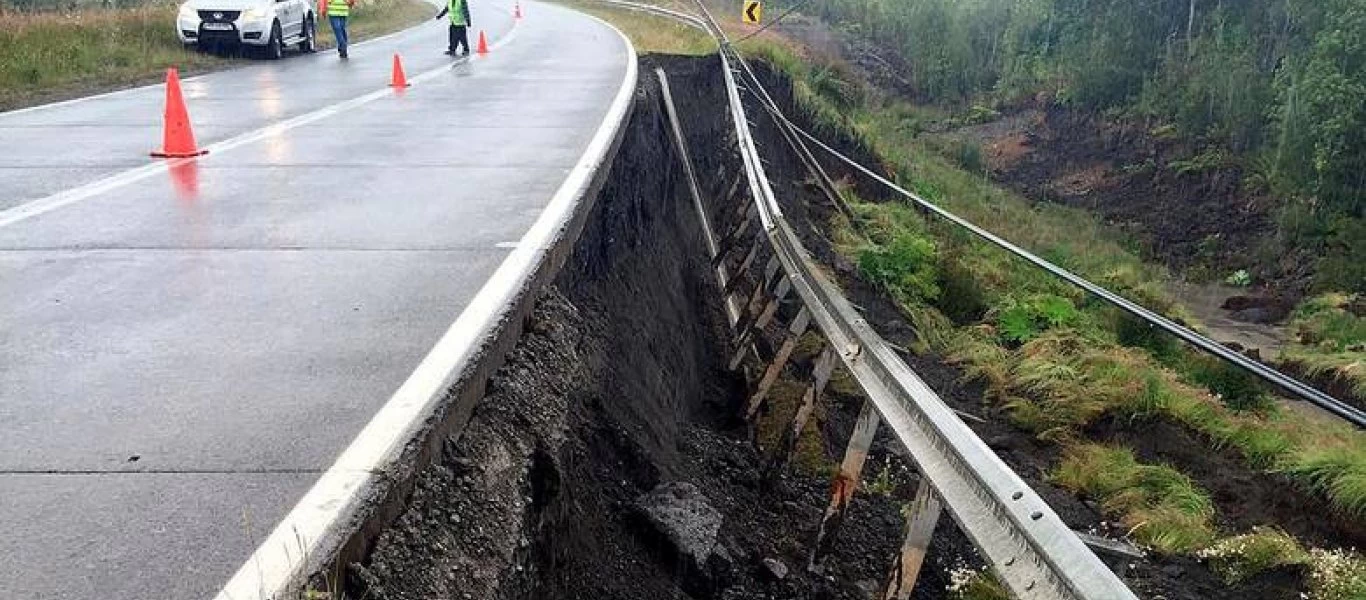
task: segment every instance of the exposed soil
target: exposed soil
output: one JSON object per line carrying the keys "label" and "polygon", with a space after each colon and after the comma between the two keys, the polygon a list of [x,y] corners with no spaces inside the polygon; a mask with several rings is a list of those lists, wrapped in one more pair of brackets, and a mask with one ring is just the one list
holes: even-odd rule
{"label": "exposed soil", "polygon": [[913,72],[911,68],[897,53],[889,52],[864,38],[841,29],[831,27],[820,19],[794,13],[770,30],[782,36],[800,41],[802,48],[821,56],[836,58],[854,68],[860,78],[873,84],[874,89],[883,90],[910,97],[915,93],[915,87],[904,74]]}
{"label": "exposed soil", "polygon": [[[1348,519],[1325,519],[1327,503],[1281,478],[1249,469],[1238,457],[1209,450],[1209,445],[1183,429],[1168,425],[1155,428],[1151,423],[1108,421],[1095,432],[1098,438],[1133,446],[1144,461],[1175,463],[1214,496],[1225,532],[1242,532],[1262,524],[1282,527],[1311,543],[1331,547],[1359,547],[1366,538]],[[984,418],[985,424],[969,420],[968,425],[1045,499],[1071,528],[1123,539],[1125,532],[1100,513],[1096,505],[1048,483],[1047,474],[1059,461],[1061,449],[1009,424],[1007,416],[986,402],[979,386],[963,382],[961,372],[936,357],[907,354],[902,357],[952,408]],[[809,250],[832,267],[850,299],[861,308],[865,317],[889,342],[911,348],[916,335],[896,306],[876,289],[859,279],[853,266],[835,253],[823,231],[834,212],[818,191],[792,175],[801,166],[764,119],[758,131],[758,140],[772,169],[787,176],[770,175],[788,218],[805,220],[799,229]],[[1117,566],[1130,586],[1144,597],[1185,598],[1300,598],[1304,573],[1294,570],[1273,572],[1230,587],[1198,561],[1180,557],[1152,556]],[[800,114],[792,109],[790,86],[782,77],[764,69],[765,84],[789,116]],[[825,163],[831,174],[863,186],[868,182],[837,164]],[[865,153],[850,140],[826,140],[856,156]]]}
{"label": "exposed soil", "polygon": [[[379,540],[369,558],[348,570],[347,596],[357,598],[870,598],[878,591],[901,541],[900,502],[892,495],[858,495],[844,527],[818,573],[805,569],[809,548],[828,497],[828,476],[796,471],[765,485],[760,454],[737,416],[746,397],[745,381],[725,369],[729,337],[695,213],[670,150],[654,76],[644,76],[627,138],[575,252],[556,285],[538,303],[524,335],[460,438],[448,440],[442,460],[424,472],[404,514]],[[714,553],[701,568],[687,560],[640,516],[639,499],[665,481],[695,484],[723,520]],[[678,99],[697,156],[726,157],[727,124],[713,107],[723,103],[716,59],[644,58],[642,74],[658,63],[668,68],[675,88],[696,91]],[[946,534],[933,545],[917,598],[943,598],[949,569],[973,560],[965,539]],[[698,160],[711,198],[731,183],[717,157]],[[780,578],[766,562],[787,567]]]}
{"label": "exposed soil", "polygon": [[1297,486],[1284,476],[1247,470],[1240,458],[1228,451],[1213,451],[1186,429],[1162,419],[1125,422],[1111,417],[1093,425],[1087,437],[1132,448],[1141,462],[1153,464],[1175,464],[1209,493],[1215,504],[1220,527],[1229,531],[1247,531],[1257,526],[1275,525],[1308,545],[1320,547],[1362,547],[1366,542],[1366,530],[1352,518],[1336,515],[1332,506],[1319,497],[1287,492]]}
{"label": "exposed soil", "polygon": [[[676,96],[718,235],[740,218],[725,198],[741,168],[731,149],[717,60],[647,56],[635,111],[618,159],[565,272],[539,302],[521,340],[460,437],[447,440],[443,458],[423,473],[405,513],[378,541],[370,557],[347,570],[348,598],[876,598],[901,541],[900,507],[915,487],[914,469],[885,431],[879,437],[843,528],[818,570],[806,569],[816,528],[828,499],[829,477],[818,469],[790,468],[773,477],[762,466],[770,458],[739,418],[759,363],[750,360],[743,375],[726,370],[730,336],[696,218],[668,137],[652,66],[664,66],[680,95]],[[1183,430],[1171,426],[1152,436],[1150,425],[1115,422],[1101,426],[1096,435],[1135,446],[1144,460],[1177,462],[1215,495],[1229,530],[1275,523],[1311,541],[1343,546],[1361,542],[1360,534],[1313,521],[1323,508],[1269,476],[1251,472],[1233,458],[1213,453]],[[1058,462],[1059,448],[1014,427],[961,373],[935,356],[903,357],[954,409],[983,418],[971,427],[1074,528],[1119,539],[1126,534],[1088,502],[1050,484],[1046,474]],[[832,210],[756,105],[749,106],[771,181],[809,249],[831,268],[865,316],[892,343],[910,348],[916,335],[898,309],[834,252],[825,232]],[[1193,559],[1151,556],[1140,559],[1106,559],[1141,598],[1189,599],[1300,598],[1304,573],[1278,570],[1231,587]],[[722,522],[712,551],[703,561],[689,555],[642,515],[642,498],[670,481],[693,485]],[[914,597],[944,599],[951,570],[982,565],[951,519],[942,519]],[[861,400],[833,390],[815,420],[826,465],[841,455]],[[763,75],[780,104],[790,104],[790,86],[765,69]],[[811,368],[812,352],[804,352],[788,368],[798,382]],[[775,324],[756,346],[767,357],[782,326]],[[865,186],[857,177],[827,162],[832,174]],[[873,477],[891,480],[878,494],[867,491]],[[857,157],[869,157],[846,140],[836,140]],[[774,398],[764,412],[789,410]]]}
{"label": "exposed soil", "polygon": [[1086,209],[1139,241],[1146,257],[1163,263],[1180,272],[1220,279],[1242,268],[1251,271],[1258,281],[1272,282],[1272,295],[1298,298],[1308,285],[1312,263],[1299,256],[1278,256],[1275,245],[1274,203],[1264,195],[1248,191],[1242,184],[1245,174],[1240,167],[1210,158],[1208,166],[1197,166],[1202,148],[1155,135],[1140,123],[1108,120],[1096,115],[1045,103],[1044,108],[1027,108],[998,122],[961,129],[951,134],[981,142],[993,179],[1038,202],[1054,202]]}

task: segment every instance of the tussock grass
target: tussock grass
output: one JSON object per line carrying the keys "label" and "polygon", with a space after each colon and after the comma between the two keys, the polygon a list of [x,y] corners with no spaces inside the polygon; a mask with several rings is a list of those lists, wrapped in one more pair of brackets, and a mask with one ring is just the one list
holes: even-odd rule
{"label": "tussock grass", "polygon": [[[1014,422],[1048,440],[1071,441],[1088,425],[1104,415],[1169,419],[1194,431],[1214,449],[1228,449],[1240,454],[1251,468],[1276,471],[1325,496],[1345,518],[1366,519],[1366,436],[1345,426],[1324,423],[1260,401],[1260,389],[1208,367],[1198,356],[1125,320],[1114,309],[992,247],[979,242],[900,203],[868,203],[846,193],[856,222],[834,219],[836,249],[860,264],[863,276],[887,290],[917,326],[929,323],[931,346],[964,369],[966,376],[984,380],[990,397],[1005,406]],[[762,39],[745,45],[747,51],[766,59],[793,79],[796,104],[821,126],[867,146],[897,178],[929,200],[1136,301],[1179,320],[1192,321],[1165,292],[1166,271],[1144,263],[1124,243],[1083,212],[1059,206],[1036,206],[952,164],[915,139],[915,107],[875,100],[847,109],[819,88],[802,83],[812,76],[811,58],[794,53],[783,44]],[[988,308],[979,322],[956,326],[943,313],[943,289],[969,289]],[[957,275],[970,281],[945,282],[943,257],[952,257]]]}
{"label": "tussock grass", "polygon": [[1214,507],[1208,495],[1183,474],[1169,466],[1140,464],[1129,449],[1082,443],[1071,447],[1052,477],[1053,481],[1070,490],[1099,500],[1106,511],[1120,515],[1135,540],[1160,552],[1168,554],[1185,554],[1200,550],[1210,545],[1217,536],[1212,521]]}
{"label": "tussock grass", "polygon": [[1230,583],[1238,583],[1274,568],[1309,564],[1310,556],[1295,539],[1284,532],[1273,528],[1255,528],[1251,533],[1225,538],[1200,551],[1198,556],[1208,562],[1214,571]]}
{"label": "tussock grass", "polygon": [[991,571],[979,571],[964,569],[959,569],[950,572],[950,582],[948,587],[949,597],[954,600],[1010,600],[1011,596],[1008,590]]}
{"label": "tussock grass", "polygon": [[1366,515],[1366,451],[1359,447],[1340,446],[1306,448],[1294,454],[1282,467],[1285,472],[1300,480],[1308,481],[1311,486],[1326,496],[1336,505],[1353,515]]}
{"label": "tussock grass", "polygon": [[1358,316],[1347,308],[1354,303],[1366,303],[1366,299],[1342,294],[1328,294],[1308,300],[1299,307],[1293,317],[1291,327],[1296,341],[1283,351],[1281,358],[1300,367],[1311,377],[1322,379],[1331,378],[1343,381],[1356,397],[1366,400],[1366,317]]}

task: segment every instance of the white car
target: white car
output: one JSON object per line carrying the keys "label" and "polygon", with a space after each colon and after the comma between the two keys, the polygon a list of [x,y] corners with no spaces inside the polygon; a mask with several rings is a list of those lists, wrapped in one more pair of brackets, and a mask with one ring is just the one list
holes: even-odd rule
{"label": "white car", "polygon": [[188,0],[180,8],[177,20],[177,33],[182,43],[196,46],[202,50],[252,47],[263,51],[266,56],[273,59],[281,57],[286,47],[297,45],[302,52],[313,52],[316,46],[317,21],[313,4],[308,0]]}

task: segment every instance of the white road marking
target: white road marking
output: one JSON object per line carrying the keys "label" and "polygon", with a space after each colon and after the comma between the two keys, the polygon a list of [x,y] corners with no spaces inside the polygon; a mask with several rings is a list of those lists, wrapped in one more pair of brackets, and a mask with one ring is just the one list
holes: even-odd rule
{"label": "white road marking", "polygon": [[[210,154],[196,159],[176,159],[154,162],[109,176],[99,180],[22,204],[0,212],[0,227],[4,227],[47,213],[168,171],[173,167],[194,160],[205,161],[212,160],[217,155],[266,138],[279,135],[290,130],[325,119],[394,94],[393,90],[386,87],[353,99],[338,103],[248,132],[204,147]],[[455,65],[465,63],[464,58],[453,64],[444,65],[410,78],[408,83],[417,85],[447,72]],[[515,24],[508,33],[490,47],[495,50],[511,42],[519,31]]]}
{"label": "white road marking", "polygon": [[309,562],[324,560],[324,554],[342,544],[346,529],[366,501],[365,495],[401,456],[405,447],[414,439],[447,392],[493,334],[502,319],[560,236],[599,168],[603,166],[617,132],[625,125],[637,81],[636,51],[625,35],[599,20],[618,34],[626,50],[627,70],[621,86],[606,116],[580,159],[530,229],[416,369],[217,595],[215,600],[274,599],[318,565]]}

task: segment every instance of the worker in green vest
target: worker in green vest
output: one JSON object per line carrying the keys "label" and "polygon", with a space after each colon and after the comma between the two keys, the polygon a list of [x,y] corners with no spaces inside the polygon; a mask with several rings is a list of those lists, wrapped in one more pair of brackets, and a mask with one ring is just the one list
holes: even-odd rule
{"label": "worker in green vest", "polygon": [[355,0],[321,0],[323,13],[327,16],[336,40],[338,53],[341,59],[347,59],[348,39],[346,27],[350,12],[354,6]]}
{"label": "worker in green vest", "polygon": [[466,0],[448,0],[447,6],[435,17],[438,21],[444,16],[449,15],[450,24],[448,49],[445,54],[452,55],[457,54],[457,48],[463,47],[463,54],[467,56],[470,52],[467,30],[471,23],[469,8]]}

